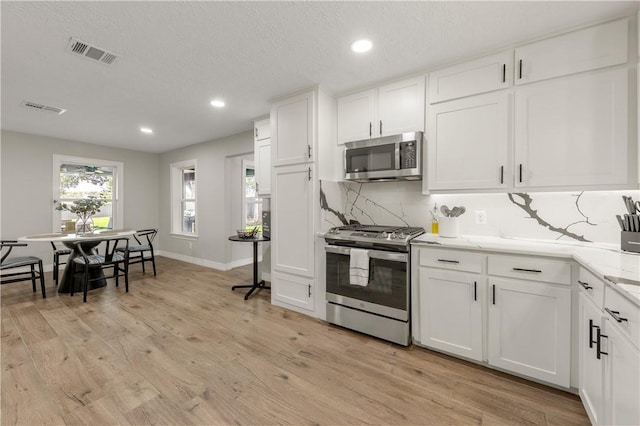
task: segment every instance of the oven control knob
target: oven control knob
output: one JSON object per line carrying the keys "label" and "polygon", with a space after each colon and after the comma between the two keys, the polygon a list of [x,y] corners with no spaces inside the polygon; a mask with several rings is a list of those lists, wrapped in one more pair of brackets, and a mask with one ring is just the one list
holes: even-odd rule
{"label": "oven control knob", "polygon": [[388,233],[387,239],[389,240],[394,239],[398,238],[397,237],[396,233],[394,232],[390,232],[392,233]]}

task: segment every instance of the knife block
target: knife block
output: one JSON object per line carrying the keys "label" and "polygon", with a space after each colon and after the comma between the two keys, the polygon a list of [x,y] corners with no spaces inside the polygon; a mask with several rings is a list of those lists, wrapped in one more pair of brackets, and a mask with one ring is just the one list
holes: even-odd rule
{"label": "knife block", "polygon": [[635,232],[621,231],[621,250],[629,252],[640,253],[640,232]]}

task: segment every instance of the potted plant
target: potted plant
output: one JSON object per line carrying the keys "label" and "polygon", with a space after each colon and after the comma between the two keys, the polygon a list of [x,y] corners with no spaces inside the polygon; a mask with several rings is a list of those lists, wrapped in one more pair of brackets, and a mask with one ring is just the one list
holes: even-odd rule
{"label": "potted plant", "polygon": [[68,211],[77,215],[78,219],[75,226],[76,234],[83,234],[93,232],[93,222],[91,218],[95,213],[99,212],[101,207],[107,203],[106,199],[93,196],[89,196],[88,198],[75,201],[72,203],[60,203],[56,206],[56,210],[61,211]]}

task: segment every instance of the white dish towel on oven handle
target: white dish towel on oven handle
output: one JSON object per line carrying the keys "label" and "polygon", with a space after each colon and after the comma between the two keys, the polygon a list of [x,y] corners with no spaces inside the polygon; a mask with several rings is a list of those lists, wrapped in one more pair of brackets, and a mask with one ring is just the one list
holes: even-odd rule
{"label": "white dish towel on oven handle", "polygon": [[369,276],[369,250],[351,248],[350,253],[350,285],[364,286],[368,286]]}

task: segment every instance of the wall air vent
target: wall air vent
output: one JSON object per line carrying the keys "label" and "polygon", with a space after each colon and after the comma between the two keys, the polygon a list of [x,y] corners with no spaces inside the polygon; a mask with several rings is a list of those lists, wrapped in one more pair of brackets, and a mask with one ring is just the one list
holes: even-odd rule
{"label": "wall air vent", "polygon": [[106,64],[111,65],[117,60],[117,55],[95,46],[89,44],[76,38],[72,37],[67,46],[66,50],[74,54]]}
{"label": "wall air vent", "polygon": [[41,111],[45,112],[54,113],[58,115],[60,115],[67,111],[66,110],[66,109],[40,104],[33,102],[28,101],[24,101],[20,104],[27,108]]}

